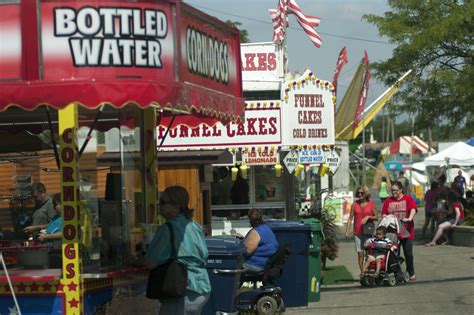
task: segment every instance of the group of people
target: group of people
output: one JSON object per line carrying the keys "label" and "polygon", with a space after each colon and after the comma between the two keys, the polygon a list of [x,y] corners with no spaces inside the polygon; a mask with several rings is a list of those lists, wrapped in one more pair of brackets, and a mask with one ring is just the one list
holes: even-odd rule
{"label": "group of people", "polygon": [[[170,186],[165,189],[160,198],[160,213],[171,225],[174,232],[177,251],[177,260],[187,266],[188,276],[185,296],[181,298],[162,300],[160,308],[160,314],[200,314],[203,307],[209,298],[211,290],[211,284],[205,266],[208,255],[208,251],[201,226],[192,219],[192,210],[188,208],[189,195],[186,189],[180,186]],[[258,272],[263,270],[267,261],[278,250],[278,243],[272,231],[264,221],[262,211],[258,209],[251,209],[248,214],[251,228],[242,241],[246,250],[244,268],[251,272]],[[166,262],[171,256],[170,234],[167,225],[163,224],[158,229],[147,250],[145,257],[136,263],[143,265],[151,269]]]}
{"label": "group of people", "polygon": [[48,195],[45,185],[40,182],[34,182],[31,186],[31,194],[35,202],[35,208],[32,215],[31,225],[24,227],[23,231],[30,236],[34,236],[38,240],[42,242],[56,240],[62,238],[61,200],[60,199],[60,194],[56,194],[52,197]]}
{"label": "group of people", "polygon": [[[382,216],[392,215],[403,222],[404,227],[408,232],[407,236],[400,239],[400,244],[403,249],[406,265],[407,272],[409,273],[409,279],[412,281],[416,280],[416,276],[414,266],[413,247],[414,233],[414,224],[413,219],[417,212],[417,208],[413,198],[409,195],[404,193],[404,186],[401,182],[397,181],[390,185],[391,196],[384,199],[381,211]],[[363,228],[366,223],[378,221],[379,216],[374,201],[370,199],[371,195],[367,186],[363,185],[357,188],[355,193],[356,199],[352,206],[346,228],[346,238],[349,238],[351,228],[352,226],[355,243],[355,247],[359,266],[362,276],[371,262],[364,261],[364,250],[372,235],[367,235],[363,233]],[[385,233],[380,228],[377,233]],[[376,255],[368,259],[372,259],[376,260]],[[380,262],[377,267],[380,268]]]}
{"label": "group of people", "polygon": [[[430,188],[425,195],[425,222],[423,228],[423,238],[425,237],[428,226],[430,226],[431,235],[433,236],[432,240],[425,245],[428,246],[436,246],[438,241],[442,238],[444,239],[441,244],[448,244],[450,240],[448,235],[445,233],[464,221],[466,200],[463,197],[466,185],[466,183],[461,171],[459,171],[458,175],[453,183],[450,187],[446,186],[446,175],[441,175],[436,182],[432,182]],[[435,223],[437,227],[436,233],[434,233]]]}

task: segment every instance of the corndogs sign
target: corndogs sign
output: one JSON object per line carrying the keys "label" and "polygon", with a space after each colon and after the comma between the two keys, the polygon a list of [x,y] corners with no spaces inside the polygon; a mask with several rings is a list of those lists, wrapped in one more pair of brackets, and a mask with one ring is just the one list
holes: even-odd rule
{"label": "corndogs sign", "polygon": [[237,32],[222,31],[223,29],[228,28],[225,24],[210,16],[204,14],[191,7],[181,3],[180,30],[181,60],[181,73],[183,81],[204,85],[205,82],[206,87],[228,93],[234,94],[241,89],[240,46]]}
{"label": "corndogs sign", "polygon": [[82,284],[81,283],[81,258],[79,248],[79,215],[80,217],[79,174],[77,137],[78,119],[78,105],[70,104],[66,108],[59,111],[59,141],[61,150],[59,153],[60,160],[62,185],[61,189],[62,201],[62,215],[63,237],[62,244],[63,262],[61,283],[62,285],[62,290],[65,294],[65,302],[66,314],[83,314],[83,300],[81,297]]}

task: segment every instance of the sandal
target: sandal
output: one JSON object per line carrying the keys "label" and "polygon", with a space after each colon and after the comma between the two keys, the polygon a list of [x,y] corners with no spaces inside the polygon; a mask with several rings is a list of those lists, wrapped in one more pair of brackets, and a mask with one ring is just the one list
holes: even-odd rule
{"label": "sandal", "polygon": [[426,244],[424,245],[429,247],[432,246],[436,246],[436,244],[432,243],[428,243]]}

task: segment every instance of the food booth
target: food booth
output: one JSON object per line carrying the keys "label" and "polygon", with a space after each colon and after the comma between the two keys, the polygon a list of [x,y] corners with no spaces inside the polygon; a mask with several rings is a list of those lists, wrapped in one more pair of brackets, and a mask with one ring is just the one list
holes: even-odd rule
{"label": "food booth", "polygon": [[[127,263],[138,252],[143,241],[152,237],[153,230],[148,223],[156,221],[158,192],[156,167],[157,155],[156,127],[161,119],[185,115],[192,117],[197,124],[200,120],[228,122],[240,120],[243,108],[238,30],[179,1],[120,0],[116,1],[7,0],[0,2],[0,172],[2,179],[0,183],[1,255],[4,267],[0,274],[0,314],[102,314],[111,308],[115,300],[122,296],[130,297],[143,292],[148,273],[144,269],[127,267]],[[20,223],[31,214],[34,204],[29,188],[33,181],[45,184],[48,194],[61,193],[62,241],[40,244],[34,239],[25,240]],[[141,303],[122,304],[120,311],[143,313],[145,305]],[[59,251],[59,263],[51,264],[51,254],[54,250]],[[109,163],[104,162],[103,155],[115,156]]]}
{"label": "food booth", "polygon": [[[170,124],[170,118],[162,120],[157,132],[158,142],[164,141],[160,150],[194,156],[212,151],[227,150],[234,157],[230,160],[211,163],[203,167],[203,174],[199,181],[201,187],[211,187],[210,211],[205,211],[204,224],[213,235],[246,233],[249,228],[247,213],[250,208],[260,208],[267,219],[296,219],[302,208],[311,203],[320,191],[321,174],[320,169],[321,163],[327,165],[341,162],[334,147],[334,105],[335,101],[332,83],[317,78],[310,70],[285,82],[284,74],[283,52],[273,43],[241,44],[243,90],[246,99],[245,120],[240,123],[230,123],[226,125],[204,121],[192,128],[192,117],[178,117]],[[170,172],[178,169],[169,165]],[[168,134],[164,131],[171,126]],[[325,162],[332,158],[332,163]]]}

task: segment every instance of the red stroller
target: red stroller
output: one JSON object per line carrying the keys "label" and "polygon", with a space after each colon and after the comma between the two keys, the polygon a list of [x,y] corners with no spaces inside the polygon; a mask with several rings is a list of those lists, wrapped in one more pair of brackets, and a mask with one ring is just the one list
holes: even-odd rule
{"label": "red stroller", "polygon": [[394,286],[398,283],[405,283],[409,281],[409,276],[408,272],[402,272],[401,266],[405,259],[399,256],[399,246],[400,248],[399,236],[407,232],[394,215],[388,215],[381,220],[378,226],[384,226],[386,229],[386,236],[391,242],[389,246],[384,242],[379,243],[374,240],[366,251],[366,256],[372,252],[383,253],[384,257],[381,262],[381,268],[377,277],[375,273],[376,269],[376,265],[375,261],[370,264],[367,272],[360,278],[361,285],[365,287],[378,286],[382,284],[389,286]]}

